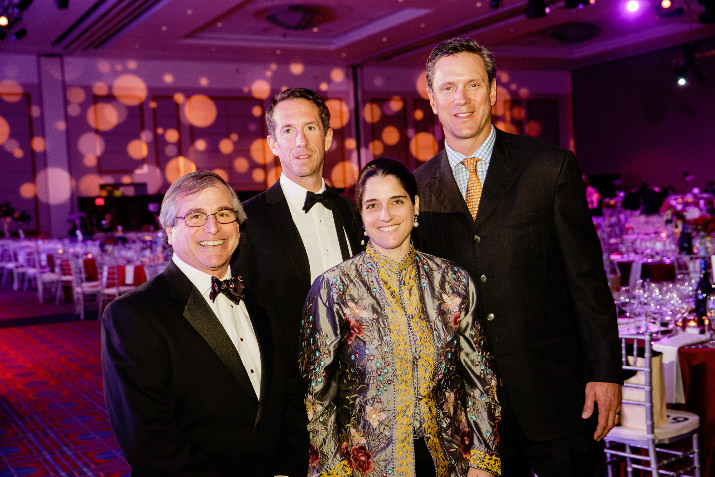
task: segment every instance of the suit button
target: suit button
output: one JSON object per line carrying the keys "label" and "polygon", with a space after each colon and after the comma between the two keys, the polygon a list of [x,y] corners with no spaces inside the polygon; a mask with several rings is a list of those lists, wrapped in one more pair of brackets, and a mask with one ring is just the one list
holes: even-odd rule
{"label": "suit button", "polygon": [[481,239],[482,238],[478,235],[474,235],[473,238],[474,242],[478,244],[480,243]]}
{"label": "suit button", "polygon": [[487,279],[486,275],[482,274],[480,277],[480,281],[483,283],[484,283],[488,280]]}
{"label": "suit button", "polygon": [[489,321],[493,321],[495,319],[495,315],[493,313],[489,313],[486,318],[488,322]]}

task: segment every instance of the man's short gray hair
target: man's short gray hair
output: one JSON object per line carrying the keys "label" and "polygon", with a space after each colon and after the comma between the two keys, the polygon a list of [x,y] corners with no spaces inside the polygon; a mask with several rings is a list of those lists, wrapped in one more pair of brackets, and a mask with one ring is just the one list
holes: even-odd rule
{"label": "man's short gray hair", "polygon": [[179,202],[182,198],[196,194],[209,187],[222,186],[228,190],[231,196],[232,203],[232,207],[237,216],[237,220],[239,224],[246,220],[246,214],[234,189],[219,175],[210,171],[202,170],[189,173],[179,178],[170,186],[165,195],[162,202],[159,218],[161,224],[164,229],[175,226],[178,212]]}

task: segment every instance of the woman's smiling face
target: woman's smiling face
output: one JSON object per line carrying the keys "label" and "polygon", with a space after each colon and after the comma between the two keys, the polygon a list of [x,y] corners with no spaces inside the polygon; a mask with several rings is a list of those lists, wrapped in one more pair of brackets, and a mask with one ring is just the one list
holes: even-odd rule
{"label": "woman's smiling face", "polygon": [[401,260],[410,250],[410,237],[414,222],[414,215],[419,213],[419,197],[415,196],[415,203],[413,204],[407,192],[396,177],[392,175],[376,175],[366,180],[361,206],[361,214],[367,235],[373,247],[381,253],[397,261]]}

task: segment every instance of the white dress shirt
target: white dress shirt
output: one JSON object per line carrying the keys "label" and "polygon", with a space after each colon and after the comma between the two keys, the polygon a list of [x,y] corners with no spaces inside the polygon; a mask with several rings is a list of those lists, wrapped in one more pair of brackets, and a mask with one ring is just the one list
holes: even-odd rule
{"label": "white dress shirt", "polygon": [[[320,275],[330,268],[342,262],[343,260],[337,235],[332,211],[324,207],[323,203],[315,203],[307,213],[303,210],[308,190],[297,184],[281,173],[280,184],[287,201],[292,218],[297,228],[307,254],[310,266],[310,279],[311,283]],[[324,180],[318,193],[325,191],[326,187]],[[350,247],[349,241],[346,236],[346,241]]]}
{"label": "white dress shirt", "polygon": [[[207,303],[219,320],[237,350],[257,396],[260,400],[261,363],[259,346],[244,301],[241,301],[237,306],[222,293],[219,293],[213,302],[209,297],[211,286],[211,275],[198,270],[184,262],[174,253],[172,259],[177,266],[203,295]],[[231,278],[230,267],[223,279]]]}

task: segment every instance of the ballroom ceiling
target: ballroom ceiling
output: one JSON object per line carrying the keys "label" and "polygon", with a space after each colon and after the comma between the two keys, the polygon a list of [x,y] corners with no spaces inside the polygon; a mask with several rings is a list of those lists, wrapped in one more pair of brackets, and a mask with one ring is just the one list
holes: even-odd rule
{"label": "ballroom ceiling", "polygon": [[712,16],[715,0],[673,0],[669,9],[662,9],[660,1],[640,0],[640,8],[632,14],[625,9],[626,0],[599,0],[582,8],[566,8],[564,0],[546,1],[550,14],[540,18],[526,18],[527,0],[203,0],[0,0],[0,4],[19,3],[23,6],[21,26],[28,32],[23,38],[12,41],[10,34],[0,45],[0,62],[3,53],[118,56],[261,62],[294,61],[357,65],[381,62],[397,65],[422,65],[431,47],[441,40],[456,36],[470,36],[492,47],[501,66],[524,69],[571,69],[715,37],[715,24],[701,22],[708,1],[708,14]]}

